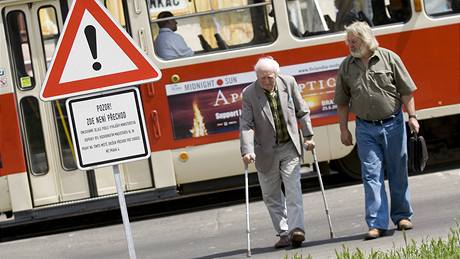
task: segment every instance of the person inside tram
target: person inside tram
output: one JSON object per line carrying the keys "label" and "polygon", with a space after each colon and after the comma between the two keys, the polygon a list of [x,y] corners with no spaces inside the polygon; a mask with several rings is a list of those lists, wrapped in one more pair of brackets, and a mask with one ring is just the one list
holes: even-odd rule
{"label": "person inside tram", "polygon": [[425,3],[425,7],[427,11],[427,13],[436,15],[443,14],[447,14],[453,12],[458,12],[460,7],[460,0],[433,0],[431,1],[426,1]]}
{"label": "person inside tram", "polygon": [[[296,37],[301,37],[303,36],[301,32],[297,29],[296,25],[292,22],[290,11],[288,10],[289,27],[290,27],[291,34],[295,36]],[[272,25],[271,29],[270,33],[271,32],[273,38],[276,39],[278,35],[276,22],[275,21]],[[274,18],[274,10],[272,9],[269,14],[269,16]]]}
{"label": "person inside tram", "polygon": [[336,19],[334,29],[336,31],[343,31],[346,26],[356,21],[363,21],[367,23],[371,26],[373,26],[373,22],[372,22],[374,14],[373,13],[372,2],[374,1],[368,0],[335,0],[335,5],[337,9]]}
{"label": "person inside tram", "polygon": [[[159,33],[155,40],[154,45],[155,54],[161,58],[169,60],[184,57],[189,57],[194,55],[194,51],[187,45],[184,39],[180,34],[176,33],[177,29],[177,21],[174,19],[170,19],[166,20],[157,22],[160,29]],[[161,19],[166,18],[173,17],[172,13],[168,11],[164,11],[158,14],[157,19]]]}

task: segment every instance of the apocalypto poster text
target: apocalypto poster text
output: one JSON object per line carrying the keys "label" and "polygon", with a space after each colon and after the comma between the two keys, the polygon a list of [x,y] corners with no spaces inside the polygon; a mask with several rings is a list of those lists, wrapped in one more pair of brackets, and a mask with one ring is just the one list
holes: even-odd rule
{"label": "apocalypto poster text", "polygon": [[[255,71],[247,72],[172,84],[166,85],[166,89],[174,137],[176,139],[191,138],[239,130],[239,117],[241,113],[241,93],[244,88],[256,80]],[[336,111],[336,106],[333,102],[336,75],[339,66],[344,57],[281,67],[281,73],[294,76],[298,84],[303,97],[310,107],[312,118],[319,118],[334,115]]]}

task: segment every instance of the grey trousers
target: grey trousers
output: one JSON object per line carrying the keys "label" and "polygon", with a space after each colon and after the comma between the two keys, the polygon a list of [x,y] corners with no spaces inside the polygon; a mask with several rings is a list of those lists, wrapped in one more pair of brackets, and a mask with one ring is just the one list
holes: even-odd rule
{"label": "grey trousers", "polygon": [[[303,200],[300,179],[300,158],[291,140],[290,142],[278,145],[274,148],[275,157],[270,170],[263,172],[258,172],[258,177],[262,192],[264,202],[269,212],[274,228],[280,236],[287,235],[295,228],[305,229],[304,226]],[[285,191],[285,196],[281,188],[281,183],[284,183]]]}

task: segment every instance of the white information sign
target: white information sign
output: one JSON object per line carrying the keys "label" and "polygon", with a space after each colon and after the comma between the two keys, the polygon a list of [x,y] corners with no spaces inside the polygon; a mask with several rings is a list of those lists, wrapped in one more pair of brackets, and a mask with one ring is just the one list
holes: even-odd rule
{"label": "white information sign", "polygon": [[138,89],[134,88],[128,88],[123,90],[105,92],[68,99],[66,103],[72,138],[75,146],[78,167],[82,170],[86,170],[111,165],[148,158],[150,155],[150,149],[144,121],[142,106]]}
{"label": "white information sign", "polygon": [[186,9],[188,6],[188,0],[150,0],[151,12],[173,11],[177,11],[179,10]]}

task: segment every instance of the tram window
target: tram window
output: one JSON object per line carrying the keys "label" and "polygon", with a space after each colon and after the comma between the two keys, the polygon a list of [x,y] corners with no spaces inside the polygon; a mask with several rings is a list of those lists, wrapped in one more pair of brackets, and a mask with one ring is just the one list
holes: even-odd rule
{"label": "tram window", "polygon": [[[59,32],[57,20],[56,11],[51,5],[46,7],[42,7],[38,10],[38,14],[40,27],[40,31],[46,65],[48,67],[52,59],[59,37]],[[62,165],[65,170],[74,170],[77,168],[72,149],[70,147],[72,146],[68,129],[68,122],[66,116],[65,106],[65,102],[61,100],[62,101],[55,101],[54,113],[58,132],[59,141]]]}
{"label": "tram window", "polygon": [[40,27],[40,31],[43,49],[44,56],[46,63],[46,67],[48,68],[53,56],[53,54],[56,48],[57,42],[59,38],[59,31],[57,21],[56,11],[54,7],[49,6],[47,7],[41,7],[38,11],[38,15]]}
{"label": "tram window", "polygon": [[[288,16],[291,31],[294,36],[301,34],[301,37],[313,36],[315,35],[343,31],[345,26],[357,20],[364,21],[372,26],[376,26],[394,23],[404,22],[410,19],[411,12],[409,0],[320,0],[294,0],[296,1],[287,0]],[[298,33],[293,33],[293,31],[298,31]]]}
{"label": "tram window", "polygon": [[[171,1],[171,6],[165,6],[166,1],[149,0],[151,24],[154,40],[159,32],[158,22],[173,20],[177,21],[177,33],[183,37],[188,47],[192,49],[195,55],[222,50],[250,47],[256,45],[269,43],[275,41],[270,32],[270,29],[275,19],[267,14],[272,9],[270,0],[249,0],[215,1],[183,0]],[[175,16],[159,19],[157,19],[158,14],[164,11],[170,11]]]}
{"label": "tram window", "polygon": [[20,103],[22,115],[23,123],[25,130],[25,138],[27,153],[29,160],[29,164],[32,175],[42,175],[46,174],[49,170],[48,162],[46,154],[45,144],[43,130],[39,108],[38,100],[34,97],[30,96],[28,97],[22,98]]}
{"label": "tram window", "polygon": [[9,12],[6,17],[8,29],[8,35],[10,47],[11,54],[15,68],[15,79],[19,88],[22,90],[28,90],[33,89],[35,85],[34,74],[31,57],[29,40],[26,22],[24,13],[18,10]]}
{"label": "tram window", "polygon": [[127,25],[128,22],[126,18],[126,9],[124,5],[127,1],[117,0],[105,0],[104,3],[106,7],[110,13],[128,33],[130,33],[129,28]]}
{"label": "tram window", "polygon": [[58,100],[53,102],[53,106],[55,122],[58,132],[59,147],[61,158],[61,162],[63,169],[68,171],[77,169],[74,151],[73,147],[73,143],[71,139],[68,120],[67,116],[67,112],[65,104],[65,100]]}
{"label": "tram window", "polygon": [[425,9],[428,15],[435,17],[440,16],[448,15],[458,13],[460,13],[460,0],[425,0],[424,3]]}

